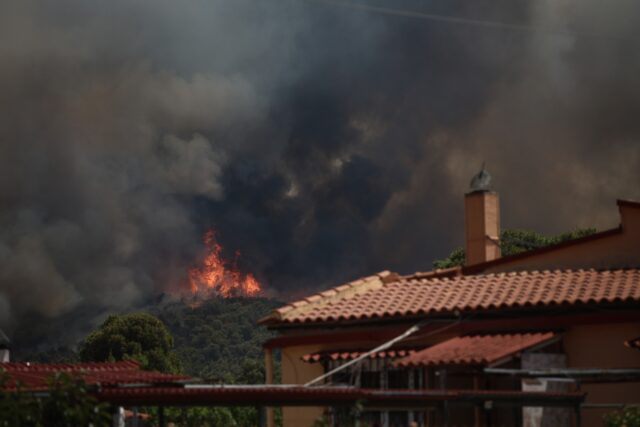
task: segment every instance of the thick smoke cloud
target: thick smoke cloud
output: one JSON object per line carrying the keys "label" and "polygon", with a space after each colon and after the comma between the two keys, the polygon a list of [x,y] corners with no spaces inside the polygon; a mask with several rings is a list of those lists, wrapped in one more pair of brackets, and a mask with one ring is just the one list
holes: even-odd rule
{"label": "thick smoke cloud", "polygon": [[530,32],[442,22],[354,10],[334,4],[285,0],[217,0],[176,3],[167,1],[63,1],[8,0],[0,8],[0,325],[16,334],[35,335],[41,325],[74,322],[67,335],[48,336],[52,341],[72,339],[111,312],[134,308],[184,283],[186,270],[201,253],[200,235],[213,225],[229,255],[241,250],[241,268],[252,271],[278,296],[286,298],[385,268],[406,272],[429,269],[431,262],[462,242],[462,197],[470,177],[485,160],[503,199],[504,225],[556,232],[579,226],[615,226],[615,197],[640,197],[640,127],[639,38],[634,34],[640,11],[635,2],[517,2],[502,0],[480,4],[467,1],[371,1],[366,4],[559,30]]}

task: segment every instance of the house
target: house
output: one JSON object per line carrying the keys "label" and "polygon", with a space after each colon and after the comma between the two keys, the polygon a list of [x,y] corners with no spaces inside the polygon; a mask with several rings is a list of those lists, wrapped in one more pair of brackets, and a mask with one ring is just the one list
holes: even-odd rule
{"label": "house", "polygon": [[[500,257],[499,195],[482,185],[465,195],[466,266],[405,275],[383,271],[285,305],[260,321],[278,335],[264,344],[267,383],[273,383],[273,350],[281,351],[282,384],[334,385],[345,384],[368,389],[456,391],[457,397],[434,406],[362,412],[359,419],[375,426],[522,426],[601,426],[603,415],[625,404],[640,404],[640,271],[640,202],[618,200],[620,219],[619,227],[564,243],[508,257]],[[319,416],[338,426],[342,408],[320,406],[314,407],[283,407],[284,427],[309,427]],[[586,400],[575,409],[535,405],[525,394],[532,391],[568,402],[572,393],[584,393]],[[500,391],[513,394],[510,406],[488,398],[473,401],[460,397],[473,390],[480,394]],[[273,425],[272,411],[268,412],[268,425]]]}

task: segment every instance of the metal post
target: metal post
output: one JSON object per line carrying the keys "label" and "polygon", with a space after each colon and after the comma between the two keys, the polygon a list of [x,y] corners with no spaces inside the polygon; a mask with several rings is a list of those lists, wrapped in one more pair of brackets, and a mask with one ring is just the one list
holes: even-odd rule
{"label": "metal post", "polygon": [[581,427],[582,423],[581,414],[581,406],[582,405],[578,404],[575,406],[576,420],[576,427]]}
{"label": "metal post", "polygon": [[113,427],[124,427],[125,425],[125,419],[124,408],[122,407],[115,407],[113,414]]}
{"label": "metal post", "polygon": [[[444,426],[449,427],[450,423],[450,412],[449,403],[446,399],[443,404],[444,420]],[[439,381],[441,390],[447,390],[447,381],[446,374],[447,374],[445,369],[441,369],[439,372]]]}
{"label": "metal post", "polygon": [[158,409],[158,423],[159,427],[165,427],[165,423],[164,408],[163,406],[159,406]]}
{"label": "metal post", "polygon": [[264,408],[265,407],[259,406],[256,407],[257,417],[257,426],[260,427],[266,427],[266,420]]}
{"label": "metal post", "polygon": [[[380,361],[381,367],[381,384],[380,388],[384,390],[388,390],[388,371],[386,363],[382,360]],[[381,423],[383,427],[389,427],[389,412],[390,411],[386,410],[382,412],[382,423]]]}
{"label": "metal post", "polygon": [[[474,423],[475,427],[481,427],[482,423],[482,411],[480,405],[476,404],[474,407]],[[480,382],[479,373],[474,373],[473,378],[474,390],[479,390],[480,388]]]}
{"label": "metal post", "polygon": [[[273,356],[271,348],[264,348],[265,364],[265,384],[273,384],[274,380],[274,375]],[[275,427],[275,415],[273,407],[266,407],[266,427]]]}
{"label": "metal post", "polygon": [[[417,372],[413,369],[409,369],[408,372],[408,383],[407,385],[408,389],[415,389],[414,376]],[[417,418],[414,411],[409,411],[408,417],[408,421],[409,425],[413,425],[414,420]]]}

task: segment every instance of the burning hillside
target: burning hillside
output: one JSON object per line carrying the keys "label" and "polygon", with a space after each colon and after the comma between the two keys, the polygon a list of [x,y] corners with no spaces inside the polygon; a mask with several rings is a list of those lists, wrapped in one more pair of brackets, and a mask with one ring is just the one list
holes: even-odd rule
{"label": "burning hillside", "polygon": [[225,297],[255,297],[261,295],[263,291],[262,287],[253,274],[249,273],[244,274],[240,272],[237,266],[237,262],[240,256],[240,252],[236,252],[235,260],[231,263],[224,259],[222,255],[223,248],[216,239],[215,230],[211,229],[204,234],[203,240],[206,247],[206,253],[201,266],[189,269],[189,282],[191,291],[195,294],[213,294]]}

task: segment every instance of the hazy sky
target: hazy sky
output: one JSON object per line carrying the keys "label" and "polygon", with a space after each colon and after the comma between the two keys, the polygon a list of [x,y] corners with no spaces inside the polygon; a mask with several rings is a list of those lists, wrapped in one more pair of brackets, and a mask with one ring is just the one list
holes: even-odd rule
{"label": "hazy sky", "polygon": [[524,31],[391,15],[302,0],[210,0],[190,1],[4,0],[0,5],[0,327],[13,331],[55,319],[82,319],[87,328],[110,312],[138,307],[164,290],[184,283],[186,270],[202,253],[200,237],[207,227],[215,227],[228,257],[241,251],[240,269],[251,271],[281,299],[388,268],[403,273],[430,269],[431,262],[462,243],[462,198],[471,177],[485,160],[502,198],[503,225],[552,233],[583,226],[610,227],[617,225],[616,198],[640,198],[640,62],[640,3],[630,0],[492,1],[448,0],[360,1],[370,5],[540,29]]}

